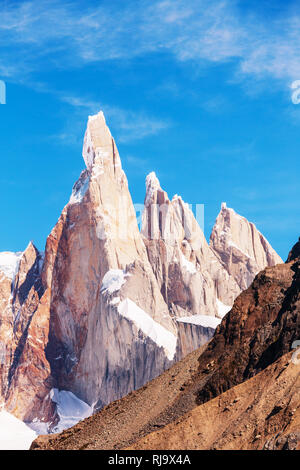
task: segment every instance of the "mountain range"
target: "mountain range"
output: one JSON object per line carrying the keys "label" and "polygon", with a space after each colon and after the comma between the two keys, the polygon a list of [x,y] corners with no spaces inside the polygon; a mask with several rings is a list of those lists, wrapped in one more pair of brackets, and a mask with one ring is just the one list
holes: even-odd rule
{"label": "mountain range", "polygon": [[[40,252],[31,241],[23,253],[0,252],[0,401],[3,411],[22,421],[38,434],[57,433],[98,412],[111,403],[142,387],[168,370],[165,377],[180,364],[189,364],[193,372],[200,347],[204,348],[196,375],[181,373],[185,381],[192,381],[193,397],[175,406],[174,417],[181,409],[187,414],[194,406],[195,389],[197,406],[204,406],[219,395],[264,371],[289,350],[288,346],[294,337],[290,318],[278,313],[293,285],[292,280],[297,265],[294,253],[286,265],[253,224],[223,203],[208,243],[190,207],[177,195],[170,199],[153,172],[147,176],[142,227],[139,231],[136,214],[116,144],[101,112],[89,117],[84,139],[82,156],[86,167],[73,187],[70,198],[46,242],[45,252]],[[274,336],[282,346],[274,347]],[[180,385],[186,391],[179,396],[185,397],[188,386]]]}

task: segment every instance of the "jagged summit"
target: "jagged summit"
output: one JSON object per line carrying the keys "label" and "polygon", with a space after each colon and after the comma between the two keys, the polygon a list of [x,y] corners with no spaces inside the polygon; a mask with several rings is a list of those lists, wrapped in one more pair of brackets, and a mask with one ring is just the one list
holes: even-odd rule
{"label": "jagged summit", "polygon": [[105,117],[103,112],[101,109],[99,112],[94,115],[89,115],[88,118],[89,123],[90,121],[94,121],[100,119],[106,123]]}
{"label": "jagged summit", "polygon": [[106,121],[102,110],[99,113],[93,116],[89,116],[86,130],[84,138],[82,155],[88,170],[95,178],[103,174],[105,169],[107,172],[120,173],[121,169],[121,163],[117,148],[108,126],[106,125]]}
{"label": "jagged summit", "polygon": [[153,171],[146,176],[146,191],[150,190],[150,188],[153,188],[153,190],[160,189],[161,189],[160,183],[155,172]]}
{"label": "jagged summit", "polygon": [[146,207],[150,204],[155,203],[155,196],[158,191],[162,191],[159,180],[158,179],[154,171],[153,171],[146,176],[146,192],[145,201],[144,203]]}
{"label": "jagged summit", "polygon": [[227,271],[236,281],[242,290],[248,288],[253,279],[256,274],[267,266],[272,266],[282,262],[282,260],[263,235],[259,232],[254,224],[250,222],[244,217],[240,215],[223,203],[219,214],[217,218],[210,237],[210,247],[219,257]]}

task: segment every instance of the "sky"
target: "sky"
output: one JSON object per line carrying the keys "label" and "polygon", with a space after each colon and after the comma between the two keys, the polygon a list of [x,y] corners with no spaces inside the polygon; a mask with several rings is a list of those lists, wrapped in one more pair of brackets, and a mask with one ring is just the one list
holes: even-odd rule
{"label": "sky", "polygon": [[300,77],[300,1],[234,0],[135,0],[93,1],[89,0],[27,1],[0,0],[0,79],[6,84],[6,104],[0,104],[0,142],[1,164],[0,178],[1,212],[0,251],[23,251],[31,239],[43,251],[47,237],[69,199],[73,185],[84,166],[81,154],[83,137],[88,116],[102,110],[117,144],[134,203],[143,203],[145,191],[145,177],[151,171],[155,171],[163,188],[172,196],[178,193],[189,204],[205,204],[205,234],[208,238],[223,201],[257,226],[284,260],[300,234],[299,173],[300,106],[297,94]]}

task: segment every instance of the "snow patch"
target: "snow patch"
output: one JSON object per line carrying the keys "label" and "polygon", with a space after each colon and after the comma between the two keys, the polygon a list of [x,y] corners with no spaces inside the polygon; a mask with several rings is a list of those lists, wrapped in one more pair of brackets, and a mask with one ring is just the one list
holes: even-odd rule
{"label": "snow patch", "polygon": [[86,403],[75,396],[72,392],[63,390],[61,391],[55,388],[50,391],[50,397],[57,407],[57,412],[59,416],[60,420],[58,424],[52,432],[61,432],[66,429],[72,427],[80,421],[92,415],[94,409]]}
{"label": "snow patch", "polygon": [[120,297],[117,297],[113,298],[110,302],[111,305],[117,305],[119,304],[121,300]]}
{"label": "snow patch", "polygon": [[23,253],[24,252],[1,252],[0,255],[0,270],[5,276],[13,281],[17,273],[19,265],[19,262]]}
{"label": "snow patch", "polygon": [[190,273],[193,274],[197,273],[197,270],[193,263],[187,260],[185,256],[181,253],[181,258],[183,267]]}
{"label": "snow patch", "polygon": [[136,305],[133,301],[127,298],[121,302],[118,307],[118,312],[124,317],[132,321],[136,326],[140,330],[160,347],[164,348],[166,355],[169,360],[173,359],[176,351],[177,337],[171,332],[158,323],[148,314],[142,309]]}
{"label": "snow patch", "polygon": [[[85,133],[83,146],[82,155],[86,165],[86,166],[90,172],[91,171],[93,164],[95,155],[93,147],[93,143],[91,138],[91,134],[89,128],[87,127],[86,133]],[[90,116],[89,119],[90,121]]]}
{"label": "snow patch", "polygon": [[99,126],[103,128],[106,124],[104,115],[102,111],[99,112],[99,113],[95,115],[90,116],[89,115],[87,128],[85,133],[83,146],[82,155],[86,165],[87,169],[91,172],[93,167],[96,151],[100,149],[94,149],[94,146],[90,130],[90,123],[91,123],[98,120],[99,122]]}
{"label": "snow patch", "polygon": [[45,435],[50,433],[49,430],[49,424],[50,423],[41,421],[36,418],[31,422],[27,424],[30,428],[32,430],[38,435]]}
{"label": "snow patch", "polygon": [[216,300],[218,311],[218,317],[222,319],[232,308],[232,306],[230,306],[226,305],[217,298]]}
{"label": "snow patch", "polygon": [[218,318],[213,316],[206,315],[202,315],[198,314],[200,315],[196,315],[185,317],[176,318],[176,322],[188,323],[214,329],[220,324],[221,320],[221,319]]}
{"label": "snow patch", "polygon": [[89,182],[90,180],[89,176],[86,175],[84,178],[80,178],[75,184],[73,187],[72,193],[69,202],[69,204],[76,204],[81,203],[83,199],[86,192],[89,186]]}
{"label": "snow patch", "polygon": [[244,251],[239,247],[230,239],[227,240],[227,245],[230,247],[232,247],[236,249],[241,253],[247,257],[247,258],[251,258],[249,254]]}
{"label": "snow patch", "polygon": [[0,450],[28,450],[33,440],[37,437],[37,433],[31,429],[23,422],[11,414],[2,409],[0,412]]}
{"label": "snow patch", "polygon": [[118,269],[110,269],[104,276],[102,281],[101,292],[102,293],[106,293],[107,291],[110,295],[111,294],[119,290],[126,281],[126,277],[130,276],[130,274],[129,273],[125,273],[125,271]]}
{"label": "snow patch", "polygon": [[88,121],[91,122],[97,120],[99,118],[103,119],[105,123],[105,118],[103,112],[104,111],[99,111],[98,113],[94,115],[90,115],[88,118]]}

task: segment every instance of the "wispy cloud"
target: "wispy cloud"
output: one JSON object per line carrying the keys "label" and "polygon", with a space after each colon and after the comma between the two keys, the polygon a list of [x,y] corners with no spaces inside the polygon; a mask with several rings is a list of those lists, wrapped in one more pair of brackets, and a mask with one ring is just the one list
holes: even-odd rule
{"label": "wispy cloud", "polygon": [[168,128],[173,124],[169,121],[164,121],[148,115],[143,111],[139,111],[127,110],[119,107],[106,104],[86,98],[55,92],[59,99],[72,107],[72,113],[66,121],[66,125],[62,132],[56,137],[60,140],[68,144],[76,144],[82,136],[82,123],[85,122],[87,115],[95,114],[101,110],[103,110],[109,125],[114,129],[114,133],[118,141],[124,143],[141,139],[156,134],[161,131]]}
{"label": "wispy cloud", "polygon": [[1,9],[1,20],[0,31],[1,53],[0,74],[21,77],[38,71],[44,61],[48,67],[80,67],[92,62],[119,59],[129,59],[154,52],[167,51],[179,61],[195,61],[201,64],[233,62],[234,73],[240,77],[253,76],[262,79],[273,78],[287,81],[300,78],[300,48],[299,35],[300,21],[299,4],[285,9],[279,19],[257,17],[253,12],[247,14],[240,11],[237,1],[221,0],[201,0],[197,1],[175,0],[142,0],[138,2],[129,0],[125,4],[104,1],[97,5],[93,2],[40,0],[42,1],[5,2]]}
{"label": "wispy cloud", "polygon": [[208,112],[214,114],[218,114],[222,113],[228,109],[230,108],[230,103],[224,96],[220,95],[217,95],[207,100],[202,103],[202,107]]}

